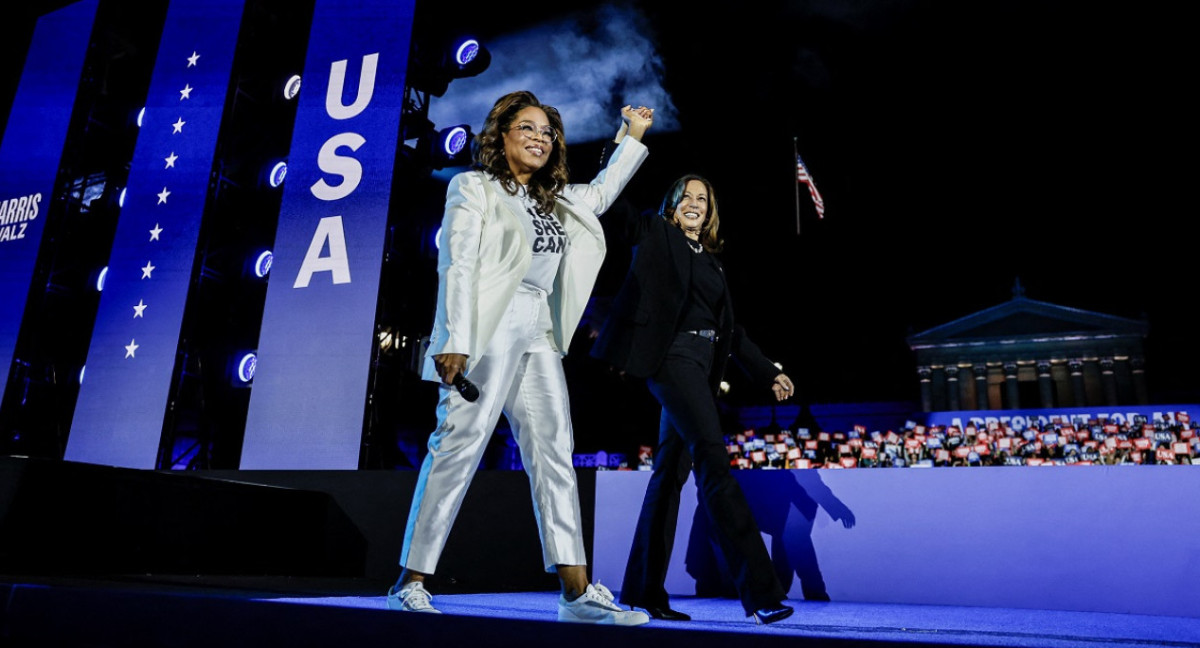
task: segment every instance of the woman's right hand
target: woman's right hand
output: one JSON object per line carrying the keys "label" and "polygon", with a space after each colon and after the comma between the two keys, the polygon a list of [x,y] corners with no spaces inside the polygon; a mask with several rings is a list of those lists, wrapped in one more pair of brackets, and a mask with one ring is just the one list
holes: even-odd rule
{"label": "woman's right hand", "polygon": [[447,353],[445,354],[439,354],[434,356],[435,367],[444,384],[452,385],[457,375],[464,373],[467,362],[467,355],[455,353]]}
{"label": "woman's right hand", "polygon": [[653,109],[642,106],[634,108],[630,105],[627,105],[621,109],[622,125],[622,130],[626,130],[628,135],[640,141],[645,132],[650,128],[653,122]]}

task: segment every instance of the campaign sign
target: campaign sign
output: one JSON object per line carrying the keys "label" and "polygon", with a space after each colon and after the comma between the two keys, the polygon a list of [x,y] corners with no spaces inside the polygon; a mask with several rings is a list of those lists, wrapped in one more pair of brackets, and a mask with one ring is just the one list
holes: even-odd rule
{"label": "campaign sign", "polygon": [[4,393],[10,372],[44,227],[64,146],[99,0],[85,0],[44,15],[37,21],[0,146],[0,396]]}
{"label": "campaign sign", "polygon": [[167,12],[127,184],[126,197],[115,232],[106,281],[97,311],[86,366],[64,458],[70,460],[137,468],[155,468],[179,344],[179,340],[221,122],[224,111],[244,4],[243,0],[172,0]]}
{"label": "campaign sign", "polygon": [[316,0],[293,135],[258,348],[258,365],[250,398],[240,466],[244,469],[356,469],[358,465],[394,161],[405,97],[405,77],[412,30],[414,0]]}

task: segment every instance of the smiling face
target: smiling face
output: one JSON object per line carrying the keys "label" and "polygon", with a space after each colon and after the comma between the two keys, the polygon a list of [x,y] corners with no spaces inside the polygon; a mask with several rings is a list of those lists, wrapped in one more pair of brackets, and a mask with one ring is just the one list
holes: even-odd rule
{"label": "smiling face", "polygon": [[690,238],[697,239],[708,214],[709,204],[709,197],[708,192],[703,182],[693,179],[686,184],[682,195],[672,215],[672,221],[683,230]]}
{"label": "smiling face", "polygon": [[[505,157],[516,180],[522,185],[527,184],[531,176],[545,165],[549,159],[555,142],[540,133],[551,126],[545,112],[541,108],[530,106],[518,111],[503,138]],[[531,128],[521,128],[527,125]]]}

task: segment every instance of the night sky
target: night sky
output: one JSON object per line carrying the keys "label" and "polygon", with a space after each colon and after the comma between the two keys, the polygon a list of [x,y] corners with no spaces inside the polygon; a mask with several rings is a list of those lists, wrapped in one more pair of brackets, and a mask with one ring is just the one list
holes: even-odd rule
{"label": "night sky", "polygon": [[[1195,402],[1200,396],[1200,349],[1191,333],[1197,295],[1190,224],[1197,212],[1184,197],[1193,168],[1195,49],[1186,45],[1182,3],[1150,2],[1101,7],[1103,3],[1017,0],[893,0],[866,2],[825,1],[724,3],[702,8],[641,11],[654,52],[653,68],[673,105],[669,128],[652,130],[646,139],[652,155],[623,196],[634,206],[653,208],[672,179],[689,171],[706,175],[715,183],[727,248],[723,255],[740,322],[816,403],[916,399],[918,383],[905,337],[1009,300],[1018,277],[1028,298],[1149,322],[1146,373],[1155,402]],[[597,15],[597,3],[419,4],[426,21],[436,11],[450,12],[487,39],[573,16]],[[805,190],[794,183],[793,146],[802,154],[826,201],[826,218],[818,220]],[[19,66],[20,38],[6,39],[2,117],[6,114]],[[629,252],[614,246],[595,294],[614,293]],[[518,55],[562,65],[561,53],[549,47],[526,47]],[[642,103],[618,86],[596,89],[614,100]],[[591,159],[571,159],[579,175],[594,171]],[[555,88],[528,87],[543,96]]]}
{"label": "night sky", "polygon": [[[860,3],[830,2],[723,3],[720,7],[649,15],[662,60],[662,80],[677,110],[680,131],[647,135],[652,154],[625,196],[645,208],[655,205],[671,178],[696,171],[713,179],[720,201],[728,271],[740,320],[768,354],[805,385],[814,403],[915,398],[917,383],[905,337],[1009,300],[1018,277],[1028,298],[1150,322],[1146,371],[1157,402],[1190,402],[1196,398],[1198,349],[1190,333],[1196,292],[1184,194],[1196,130],[1185,120],[1187,79],[1194,78],[1180,13],[1162,2],[1108,9],[1084,2],[898,1]],[[826,218],[818,221],[805,191],[799,195],[800,233],[792,161],[793,137],[826,201]],[[621,266],[619,251],[609,261]]]}

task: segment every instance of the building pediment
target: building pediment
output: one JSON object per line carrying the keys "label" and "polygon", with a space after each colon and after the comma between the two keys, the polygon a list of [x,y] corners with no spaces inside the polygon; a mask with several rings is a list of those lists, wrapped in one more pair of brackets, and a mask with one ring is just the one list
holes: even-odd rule
{"label": "building pediment", "polygon": [[908,337],[910,347],[936,346],[948,343],[976,342],[1003,339],[1027,339],[1045,336],[1060,337],[1145,337],[1149,325],[1143,320],[1136,320],[1033,300],[1018,295],[1010,301],[969,315]]}
{"label": "building pediment", "polygon": [[1023,403],[1037,403],[1044,408],[1065,404],[1078,407],[1102,403],[1108,406],[1147,402],[1143,347],[1149,324],[1143,319],[1131,319],[1026,298],[1018,279],[1011,300],[909,336],[907,342],[915,355],[924,411],[1019,409]]}

